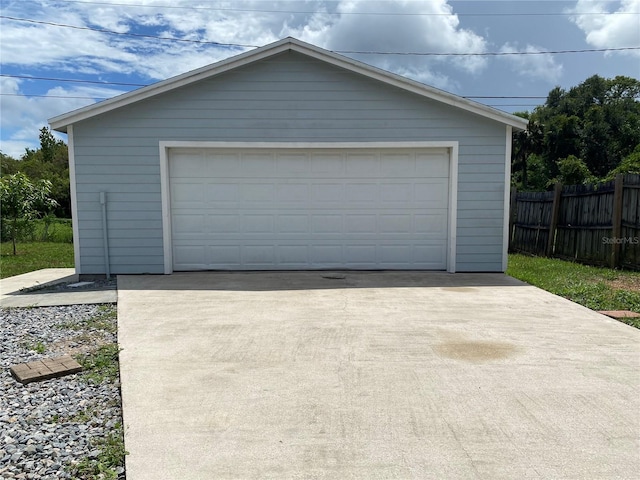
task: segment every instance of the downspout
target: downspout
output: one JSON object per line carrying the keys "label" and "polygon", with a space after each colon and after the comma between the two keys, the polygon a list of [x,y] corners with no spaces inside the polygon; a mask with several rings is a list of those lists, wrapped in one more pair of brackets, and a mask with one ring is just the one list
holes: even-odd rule
{"label": "downspout", "polygon": [[106,192],[100,192],[100,201],[102,212],[102,219],[103,241],[105,268],[106,278],[109,279],[111,278],[110,273],[110,268],[109,251],[108,242],[107,219],[107,209]]}

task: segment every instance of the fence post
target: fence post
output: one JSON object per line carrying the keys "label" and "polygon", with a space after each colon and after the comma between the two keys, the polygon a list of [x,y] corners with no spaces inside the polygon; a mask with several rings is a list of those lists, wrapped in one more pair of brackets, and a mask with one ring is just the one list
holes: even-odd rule
{"label": "fence post", "polygon": [[622,222],[623,193],[624,183],[622,174],[617,174],[615,180],[615,185],[613,201],[612,228],[612,248],[610,266],[612,268],[616,268],[619,263],[621,246],[620,242]]}
{"label": "fence post", "polygon": [[556,183],[555,186],[549,228],[549,232],[548,241],[545,254],[547,256],[551,256],[554,250],[555,242],[555,236],[557,227],[559,212],[560,204],[562,193],[562,183]]}
{"label": "fence post", "polygon": [[510,197],[509,220],[509,227],[508,250],[511,251],[513,238],[514,234],[514,226],[516,213],[517,197],[517,190],[516,186],[511,188]]}

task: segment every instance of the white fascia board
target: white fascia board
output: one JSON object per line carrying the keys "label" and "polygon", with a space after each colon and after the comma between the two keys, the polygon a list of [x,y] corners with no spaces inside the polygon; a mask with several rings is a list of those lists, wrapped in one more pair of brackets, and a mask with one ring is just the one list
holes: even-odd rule
{"label": "white fascia board", "polygon": [[512,145],[512,127],[508,125],[506,128],[506,134],[505,141],[506,141],[505,154],[504,200],[503,239],[502,264],[502,271],[506,273],[508,262],[508,253],[510,233],[509,228],[510,222],[511,180],[511,167]]}
{"label": "white fascia board", "polygon": [[525,129],[528,122],[518,117],[429,86],[303,42],[293,38],[286,38],[277,42],[234,56],[211,65],[206,66],[98,103],[49,119],[50,128],[59,131],[65,131],[68,125],[78,122],[186,85],[215,76],[230,70],[289,50],[294,51],[405,90],[470,112],[511,126],[517,129]]}
{"label": "white fascia board", "polygon": [[78,275],[82,274],[80,251],[80,246],[79,223],[77,199],[76,174],[75,159],[73,126],[69,124],[67,131],[69,170],[70,190],[73,240],[75,273]]}

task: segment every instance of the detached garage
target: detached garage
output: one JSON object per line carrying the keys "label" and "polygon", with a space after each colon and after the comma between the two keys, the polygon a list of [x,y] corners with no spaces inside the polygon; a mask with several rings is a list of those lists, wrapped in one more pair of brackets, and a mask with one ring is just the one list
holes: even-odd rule
{"label": "detached garage", "polygon": [[79,274],[166,273],[197,270],[401,269],[461,271],[505,271],[506,262],[511,131],[527,127],[522,119],[335,54],[290,38],[50,120],[52,128],[68,134],[76,267]]}

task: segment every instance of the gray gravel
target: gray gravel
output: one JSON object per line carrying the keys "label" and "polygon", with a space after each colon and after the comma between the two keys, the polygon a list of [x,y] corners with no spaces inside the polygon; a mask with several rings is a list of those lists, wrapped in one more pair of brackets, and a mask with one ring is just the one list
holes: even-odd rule
{"label": "gray gravel", "polygon": [[[104,312],[104,307],[97,305],[75,305],[73,306],[10,309],[0,309],[0,350],[2,365],[0,392],[0,479],[44,479],[75,478],[72,466],[85,459],[96,458],[99,452],[94,442],[114,430],[122,421],[121,403],[119,383],[105,383],[98,385],[87,382],[82,373],[23,386],[12,378],[9,371],[11,365],[64,354],[76,355],[89,352],[102,344],[116,342],[116,334],[89,327],[85,321]],[[118,468],[119,479],[124,479],[124,468]],[[115,318],[112,322],[115,331]]]}

